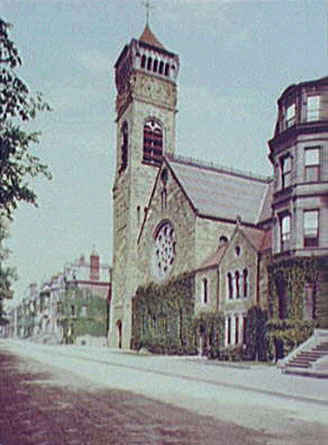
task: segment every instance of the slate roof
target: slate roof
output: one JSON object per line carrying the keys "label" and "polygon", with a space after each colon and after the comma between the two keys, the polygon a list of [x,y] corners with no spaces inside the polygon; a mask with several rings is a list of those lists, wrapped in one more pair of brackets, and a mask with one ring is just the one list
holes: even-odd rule
{"label": "slate roof", "polygon": [[179,157],[173,157],[169,156],[168,161],[177,179],[180,183],[198,214],[219,219],[235,221],[237,216],[240,216],[243,223],[256,224],[268,214],[267,201],[269,195],[270,179],[266,178],[262,178],[249,174],[209,165]]}
{"label": "slate roof", "polygon": [[244,233],[247,238],[258,252],[261,252],[267,249],[271,248],[271,244],[272,234],[271,230],[267,231],[265,231],[258,229],[247,227],[242,227],[240,230]]}
{"label": "slate roof", "polygon": [[165,48],[157,38],[151,30],[148,24],[147,24],[142,34],[139,39],[141,41],[146,43],[151,46],[163,49],[165,49]]}
{"label": "slate roof", "polygon": [[273,179],[268,185],[266,194],[264,198],[260,212],[259,218],[259,222],[262,222],[267,220],[271,218],[272,216],[272,210],[271,206],[273,198]]}
{"label": "slate roof", "polygon": [[198,269],[199,270],[208,269],[217,266],[221,260],[224,254],[228,244],[224,244],[220,246],[219,246],[217,250],[212,254],[204,260],[204,261]]}

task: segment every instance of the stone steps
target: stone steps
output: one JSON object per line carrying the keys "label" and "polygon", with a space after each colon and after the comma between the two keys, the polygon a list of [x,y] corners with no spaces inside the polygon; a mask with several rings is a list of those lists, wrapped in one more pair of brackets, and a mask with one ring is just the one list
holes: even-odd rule
{"label": "stone steps", "polygon": [[328,342],[324,342],[308,350],[301,351],[287,363],[286,368],[311,368],[314,363],[321,358],[328,355]]}

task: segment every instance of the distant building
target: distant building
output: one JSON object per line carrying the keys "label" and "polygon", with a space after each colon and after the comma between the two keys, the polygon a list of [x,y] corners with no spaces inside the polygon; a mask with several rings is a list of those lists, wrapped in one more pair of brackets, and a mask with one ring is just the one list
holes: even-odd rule
{"label": "distant building", "polygon": [[[103,320],[104,330],[103,337],[105,337],[109,313],[108,304],[111,294],[111,268],[106,264],[101,263],[99,255],[93,250],[88,262],[83,255],[77,260],[64,266],[63,272],[59,273],[39,286],[35,282],[29,286],[27,294],[19,305],[10,311],[9,336],[32,339],[36,341],[60,343],[66,341],[68,329],[72,330],[72,322],[68,323],[67,319],[74,320],[80,316],[88,319],[90,327],[96,318]],[[68,312],[66,302],[75,298],[80,301],[73,310],[74,303],[71,304]],[[102,313],[93,311],[91,307],[102,306]],[[84,334],[88,334],[87,324],[84,323]],[[72,334],[70,330],[70,338],[73,339]],[[82,308],[82,299],[85,303]]]}

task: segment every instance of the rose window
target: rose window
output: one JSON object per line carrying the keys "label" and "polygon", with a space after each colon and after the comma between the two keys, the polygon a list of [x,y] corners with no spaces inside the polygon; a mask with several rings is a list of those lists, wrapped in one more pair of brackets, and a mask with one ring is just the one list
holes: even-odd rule
{"label": "rose window", "polygon": [[169,273],[173,265],[175,257],[175,248],[176,244],[175,233],[173,228],[171,224],[167,221],[160,229],[157,234],[155,241],[154,270],[157,277],[161,279],[166,277]]}

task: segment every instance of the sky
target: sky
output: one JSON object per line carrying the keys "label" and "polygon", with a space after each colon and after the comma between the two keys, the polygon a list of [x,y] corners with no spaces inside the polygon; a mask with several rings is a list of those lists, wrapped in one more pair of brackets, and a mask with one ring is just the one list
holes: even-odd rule
{"label": "sky", "polygon": [[[24,79],[32,92],[41,91],[53,109],[51,113],[41,113],[29,128],[42,131],[41,142],[32,149],[49,168],[53,175],[52,181],[40,178],[31,183],[38,196],[38,208],[22,203],[16,211],[10,229],[11,235],[6,245],[13,251],[8,264],[16,267],[19,278],[14,285],[16,303],[24,296],[27,286],[34,281],[39,284],[62,270],[65,263],[73,261],[83,254],[88,257],[95,246],[104,263],[112,264],[112,187],[114,178],[116,145],[114,64],[125,44],[141,35],[145,25],[146,12],[142,0],[0,0],[0,16],[12,24],[11,36],[18,48],[24,64],[16,73]],[[150,20],[151,29],[166,48],[180,56],[180,72],[178,80],[177,153],[262,175],[271,175],[267,141],[272,137],[276,116],[276,101],[284,89],[291,84],[327,76],[328,42],[328,0],[154,0]]]}

